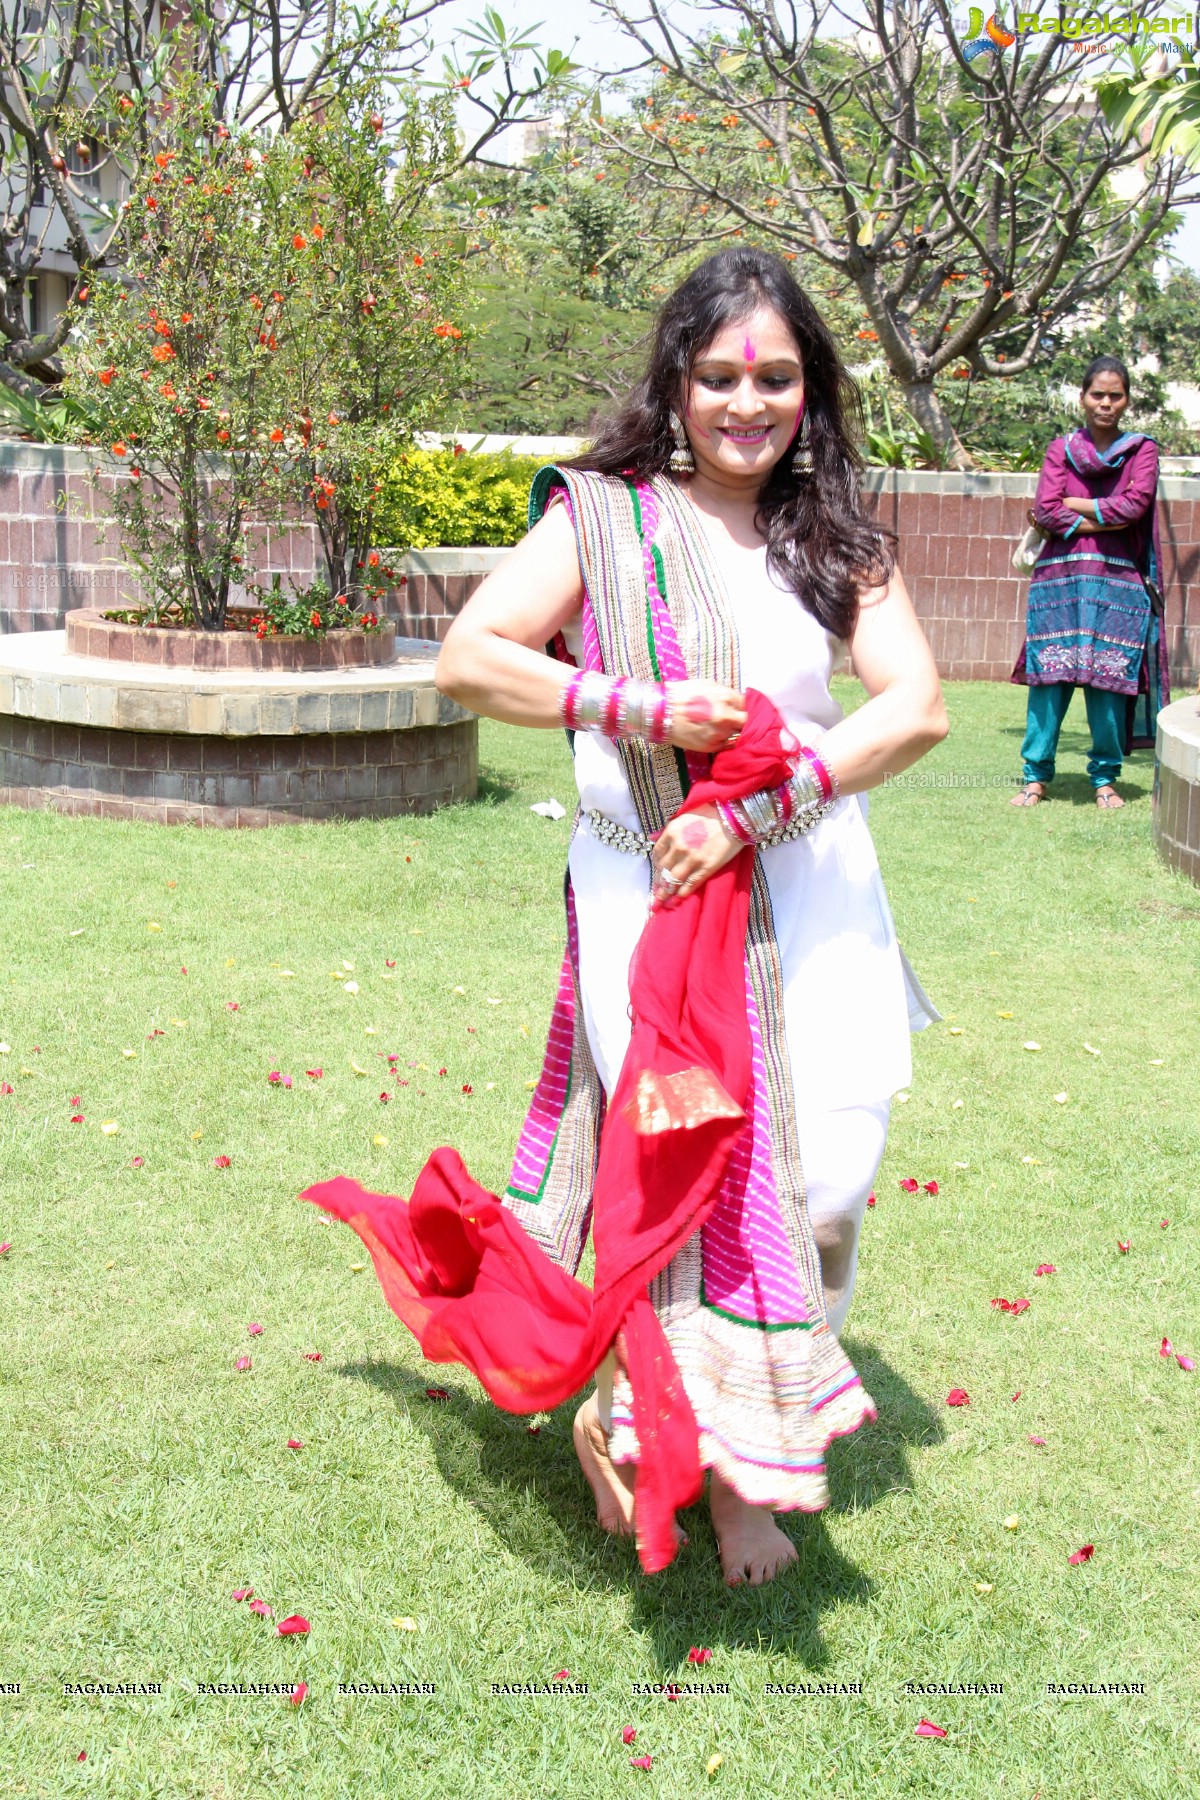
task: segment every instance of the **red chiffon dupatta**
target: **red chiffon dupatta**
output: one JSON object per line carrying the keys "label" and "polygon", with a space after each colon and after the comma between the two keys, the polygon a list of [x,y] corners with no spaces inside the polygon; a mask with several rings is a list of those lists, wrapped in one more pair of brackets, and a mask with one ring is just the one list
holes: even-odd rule
{"label": "red chiffon dupatta", "polygon": [[[596,1282],[590,1290],[554,1262],[524,1231],[513,1213],[471,1177],[457,1152],[445,1146],[432,1153],[408,1200],[369,1192],[345,1176],[308,1188],[302,1196],[353,1227],[369,1251],[389,1306],[415,1335],[426,1358],[469,1367],[498,1406],[518,1414],[557,1406],[586,1383],[615,1342],[630,1380],[640,1453],[635,1490],[638,1551],[647,1573],[664,1568],[675,1556],[674,1513],[699,1498],[703,1481],[696,1420],[661,1324],[647,1295],[648,1284],[706,1221],[716,1202],[730,1151],[743,1129],[751,1081],[751,1047],[745,997],[745,950],[754,855],[748,848],[686,899],[649,915],[630,969],[633,1033],[603,1127],[592,1203]],[[715,755],[709,775],[692,786],[681,812],[786,782],[796,746],[770,700],[750,691],[747,722],[735,742]]]}

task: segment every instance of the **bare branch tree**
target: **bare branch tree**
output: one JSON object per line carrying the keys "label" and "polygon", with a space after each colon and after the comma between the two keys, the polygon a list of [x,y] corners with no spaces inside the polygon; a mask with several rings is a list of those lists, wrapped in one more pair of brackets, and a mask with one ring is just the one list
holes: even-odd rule
{"label": "bare branch tree", "polygon": [[866,319],[862,337],[877,343],[916,420],[953,466],[970,466],[937,385],[949,373],[1009,376],[1029,369],[1052,328],[1099,296],[1162,235],[1172,209],[1200,194],[1180,161],[1149,158],[1141,145],[1111,132],[1085,84],[1069,78],[1067,37],[1026,33],[990,54],[964,53],[946,0],[868,0],[848,9],[833,0],[704,0],[677,11],[668,0],[595,0],[637,48],[646,86],[632,117],[612,116],[597,123],[598,143],[622,156],[637,175],[703,216],[703,241],[750,234],[803,264],[817,263],[856,291]]}

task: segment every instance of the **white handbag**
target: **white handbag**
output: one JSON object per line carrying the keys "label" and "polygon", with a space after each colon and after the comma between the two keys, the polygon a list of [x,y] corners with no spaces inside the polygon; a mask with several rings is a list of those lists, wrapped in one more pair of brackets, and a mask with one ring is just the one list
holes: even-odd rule
{"label": "white handbag", "polygon": [[1026,576],[1031,574],[1045,539],[1045,533],[1033,522],[1032,514],[1029,514],[1030,522],[1016,545],[1012,557],[1012,565],[1019,574]]}

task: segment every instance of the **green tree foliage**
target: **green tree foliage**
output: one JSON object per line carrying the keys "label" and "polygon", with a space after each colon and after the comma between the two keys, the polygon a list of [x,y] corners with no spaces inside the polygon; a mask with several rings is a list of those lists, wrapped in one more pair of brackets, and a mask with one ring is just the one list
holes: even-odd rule
{"label": "green tree foliage", "polygon": [[409,450],[399,456],[385,477],[374,515],[375,542],[383,548],[421,549],[443,545],[504,546],[516,543],[526,530],[529,487],[542,458],[473,452],[460,447],[435,451]]}

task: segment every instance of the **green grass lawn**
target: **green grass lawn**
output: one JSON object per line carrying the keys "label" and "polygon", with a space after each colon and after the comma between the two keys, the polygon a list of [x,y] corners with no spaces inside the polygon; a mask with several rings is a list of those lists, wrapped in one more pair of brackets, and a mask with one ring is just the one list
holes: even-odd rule
{"label": "green grass lawn", "polygon": [[[1150,754],[1129,764],[1123,813],[1098,814],[1084,776],[1083,706],[1070,715],[1053,802],[1026,813],[1007,806],[1023,723],[1023,693],[1001,685],[950,688],[952,733],[910,784],[876,794],[871,817],[902,941],[947,1019],[915,1040],[912,1094],[896,1108],[845,1343],[880,1405],[880,1422],[831,1450],[831,1509],[790,1521],[801,1562],[770,1589],[723,1589],[703,1508],[688,1517],[691,1546],[657,1579],[594,1528],[564,1406],[533,1436],[456,1369],[425,1367],[383,1300],[356,1237],[295,1199],[304,1184],[340,1170],[404,1193],[431,1147],[452,1141],[483,1180],[502,1184],[543,1039],[562,945],[561,880],[568,826],[532,814],[532,801],[571,795],[563,740],[485,724],[481,802],[421,820],[229,834],[0,813],[5,958],[0,1006],[0,1243],[0,1611],[0,1728],[0,1790],[6,1795],[412,1797],[802,1796],[1162,1797],[1200,1792],[1200,1730],[1195,1709],[1199,1375],[1158,1354],[1162,1336],[1200,1360],[1197,1284],[1200,892],[1156,862],[1150,838]],[[284,1638],[230,1595],[241,1586],[312,1623],[309,1637]],[[491,1697],[488,1683],[543,1681],[565,1667],[588,1696]],[[197,1683],[303,1681],[308,1699],[197,1694]],[[692,1675],[730,1690],[671,1702],[630,1688]],[[157,1696],[64,1696],[64,1682],[161,1682]],[[861,1683],[860,1694],[768,1697],[766,1682]],[[1048,1695],[1048,1682],[1144,1683],[1143,1695]],[[338,1695],[351,1681],[436,1684],[433,1695]],[[1004,1684],[993,1696],[908,1694],[912,1681]],[[940,1184],[936,1198],[899,1190],[907,1176]],[[947,1729],[942,1742],[913,1736],[922,1715]],[[994,1296],[1031,1300],[1019,1317],[992,1308]]]}

